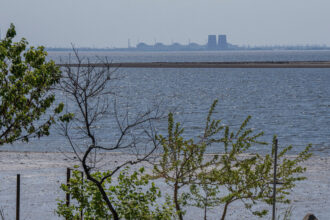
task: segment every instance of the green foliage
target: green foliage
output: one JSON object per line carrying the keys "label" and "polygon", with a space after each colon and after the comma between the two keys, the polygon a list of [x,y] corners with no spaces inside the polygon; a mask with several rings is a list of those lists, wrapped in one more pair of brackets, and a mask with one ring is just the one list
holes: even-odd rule
{"label": "green foliage", "polygon": [[[117,211],[120,218],[125,219],[171,219],[172,214],[173,212],[171,202],[167,199],[165,203],[160,207],[158,199],[161,197],[161,193],[159,189],[145,177],[143,176],[144,168],[141,169],[130,174],[128,172],[128,168],[120,173],[116,180],[112,180],[111,178],[107,178],[103,185],[106,192]],[[108,210],[100,192],[94,183],[85,179],[82,179],[80,171],[73,171],[73,176],[70,180],[70,186],[63,184],[61,187],[64,192],[69,193],[74,201],[68,208],[65,201],[59,199],[57,214],[66,218],[67,219],[80,219],[81,212],[83,212],[84,219],[113,219],[110,210]],[[92,174],[94,178],[101,180],[103,176],[108,175],[108,172],[96,172]]]}
{"label": "green foliage", "polygon": [[163,152],[159,163],[154,166],[153,174],[152,178],[161,178],[165,179],[165,182],[173,188],[173,199],[179,219],[182,219],[185,212],[181,207],[187,205],[187,201],[190,195],[186,193],[181,193],[181,189],[185,186],[198,182],[198,173],[217,163],[218,158],[217,154],[208,160],[205,160],[205,151],[207,146],[214,142],[219,142],[219,140],[214,138],[215,135],[221,131],[224,127],[220,125],[221,120],[211,120],[211,117],[217,102],[216,100],[211,107],[208,115],[204,134],[201,138],[201,142],[195,143],[193,139],[184,140],[182,136],[184,129],[180,127],[180,123],[174,123],[173,113],[168,114],[168,136],[166,137],[159,135],[157,138],[162,146]]}
{"label": "green foliage", "polygon": [[[55,100],[55,96],[49,92],[52,86],[59,82],[61,75],[59,68],[55,65],[54,61],[46,61],[47,54],[42,47],[35,48],[33,47],[27,48],[28,43],[24,38],[17,42],[12,42],[16,34],[14,25],[12,23],[4,39],[0,41],[0,145],[7,143],[11,143],[19,139],[27,141],[32,134],[38,137],[49,134],[49,129],[54,120],[54,116],[63,110],[63,103],[54,108],[54,113],[47,118],[43,117],[44,121],[40,122],[42,117],[51,106]],[[34,123],[38,121],[37,125]]]}
{"label": "green foliage", "polygon": [[[222,212],[222,219],[225,219],[227,210],[230,204],[238,200],[242,201],[247,209],[251,210],[254,215],[261,217],[268,213],[268,209],[256,210],[252,210],[253,206],[258,202],[264,202],[271,205],[273,201],[272,197],[273,193],[272,182],[273,184],[273,173],[274,159],[273,154],[267,154],[262,156],[258,154],[251,156],[240,156],[245,151],[240,149],[249,149],[244,145],[239,137],[236,141],[231,144],[231,149],[227,153],[222,155],[219,161],[220,166],[213,168],[210,172],[200,173],[199,176],[203,181],[201,181],[203,190],[205,188],[207,193],[213,193],[210,198],[214,200],[213,205],[224,204],[224,208]],[[288,203],[291,201],[285,197],[289,194],[291,189],[295,186],[295,182],[306,178],[296,175],[303,173],[305,169],[298,165],[307,159],[312,155],[309,153],[310,145],[295,158],[291,159],[285,157],[285,153],[292,148],[290,146],[285,148],[279,153],[278,157],[277,182],[282,183],[277,185],[276,201],[280,203]],[[209,185],[214,186],[221,187],[226,194],[220,196],[219,191],[214,192],[213,188],[209,189]],[[195,196],[195,200],[199,198]],[[195,195],[194,191],[192,194]]]}
{"label": "green foliage", "polygon": [[[258,202],[263,202],[267,204],[272,204],[272,191],[274,156],[274,143],[271,154],[261,155],[257,154],[244,156],[244,154],[253,144],[264,145],[268,144],[258,140],[264,133],[255,133],[247,126],[250,119],[250,116],[245,120],[237,131],[230,131],[229,126],[220,126],[221,120],[211,120],[213,111],[217,104],[216,100],[212,105],[208,115],[205,129],[200,141],[196,143],[191,139],[186,140],[182,137],[184,130],[179,123],[174,124],[173,114],[169,114],[168,121],[168,137],[158,136],[163,149],[163,153],[158,164],[154,165],[154,176],[151,178],[162,178],[173,188],[173,198],[179,219],[183,219],[185,213],[181,208],[188,204],[204,209],[204,214],[205,220],[208,209],[223,205],[222,215],[221,219],[225,219],[229,205],[234,202],[240,200],[245,204],[245,208],[249,209],[255,215],[260,217],[266,215],[268,211],[267,209],[257,210],[253,210],[253,206]],[[284,148],[278,155],[278,161],[277,178],[282,184],[277,186],[277,202],[286,203],[290,202],[286,197],[291,189],[295,186],[295,182],[306,178],[297,175],[306,171],[299,164],[307,159],[312,155],[309,153],[310,145],[295,158],[291,159],[285,156],[292,146]],[[224,151],[223,155],[205,155],[207,147],[213,143],[222,144]],[[191,193],[181,192],[184,186],[189,186]]]}
{"label": "green foliage", "polygon": [[197,184],[191,184],[190,186],[190,190],[189,205],[197,207],[203,210],[204,210],[204,219],[207,219],[207,212],[211,209],[213,209],[221,204],[221,203],[218,198],[218,194],[221,192],[219,186],[217,185],[211,184],[207,184],[203,178],[200,178],[201,181]]}
{"label": "green foliage", "polygon": [[[226,190],[226,196],[218,197],[221,203],[223,203],[226,207],[234,201],[241,200],[247,209],[251,210],[253,214],[262,217],[268,213],[267,209],[252,211],[253,206],[258,202],[264,202],[271,205],[273,201],[272,197],[273,193],[273,181],[274,151],[272,149],[272,154],[267,154],[262,156],[258,154],[244,158],[240,157],[240,155],[231,152],[236,152],[233,146],[231,151],[221,157],[221,163],[223,166],[212,170],[212,171],[203,178],[208,178],[210,183],[223,186]],[[302,173],[306,170],[298,164],[308,159],[312,155],[309,153],[310,145],[295,158],[291,159],[284,156],[286,152],[291,149],[291,146],[285,148],[278,154],[277,182],[282,183],[277,185],[276,201],[279,203],[288,203],[291,201],[285,197],[289,194],[291,189],[295,186],[295,182],[306,178],[296,175]],[[274,149],[275,137],[274,136],[273,148]]]}
{"label": "green foliage", "polygon": [[[184,212],[181,207],[188,204],[188,200],[194,200],[192,204],[204,209],[219,204],[219,200],[215,197],[219,189],[208,184],[204,174],[209,172],[211,168],[220,166],[221,161],[217,155],[206,157],[205,153],[208,146],[214,143],[224,143],[226,152],[227,152],[229,143],[235,139],[249,146],[253,143],[259,143],[256,139],[262,134],[250,135],[252,130],[244,130],[247,120],[242,125],[236,134],[229,134],[229,127],[221,125],[221,120],[216,120],[212,119],[212,115],[217,104],[217,99],[212,105],[207,116],[206,124],[203,135],[198,143],[195,143],[193,139],[185,140],[182,136],[184,129],[180,127],[179,123],[174,124],[173,114],[170,113],[168,117],[168,136],[164,137],[160,135],[158,137],[163,149],[163,153],[159,163],[154,166],[154,174],[153,178],[163,178],[173,189],[173,198],[179,219],[183,219]],[[186,193],[181,193],[183,186],[191,186],[191,196]],[[205,193],[203,197],[199,192],[200,188],[197,186],[202,186],[201,188]],[[236,153],[242,152],[242,148],[236,147]],[[224,137],[218,137],[223,130]]]}

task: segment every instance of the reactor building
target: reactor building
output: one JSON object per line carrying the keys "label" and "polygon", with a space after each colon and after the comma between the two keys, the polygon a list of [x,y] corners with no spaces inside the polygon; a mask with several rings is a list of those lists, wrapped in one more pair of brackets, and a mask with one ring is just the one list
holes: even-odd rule
{"label": "reactor building", "polygon": [[217,35],[208,35],[208,39],[207,48],[209,50],[224,50],[228,49],[228,46],[227,39],[226,35],[218,35],[218,42],[216,36]]}
{"label": "reactor building", "polygon": [[216,50],[217,48],[217,44],[216,35],[208,35],[208,39],[207,48],[210,50]]}

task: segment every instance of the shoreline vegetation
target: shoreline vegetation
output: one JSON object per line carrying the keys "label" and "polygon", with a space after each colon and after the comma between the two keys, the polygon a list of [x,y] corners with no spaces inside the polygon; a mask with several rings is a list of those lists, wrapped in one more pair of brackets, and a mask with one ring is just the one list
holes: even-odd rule
{"label": "shoreline vegetation", "polygon": [[112,63],[78,63],[80,64],[70,63],[67,64],[63,63],[59,63],[55,65],[62,67],[97,67],[120,68],[330,68],[330,61],[276,61],[274,62],[270,61],[265,62],[134,62]]}
{"label": "shoreline vegetation", "polygon": [[[14,217],[15,202],[15,178],[17,173],[21,174],[22,184],[22,218],[27,217],[30,219],[38,219],[48,215],[50,219],[60,219],[54,212],[57,203],[56,199],[62,199],[66,196],[59,189],[60,184],[65,183],[66,169],[68,167],[73,168],[77,163],[73,153],[35,152],[0,152],[1,170],[0,174],[2,181],[1,185],[0,196],[6,200],[2,205],[8,216]],[[308,179],[297,183],[297,185],[292,191],[291,195],[293,211],[292,219],[302,219],[306,213],[312,212],[320,219],[326,219],[328,215],[328,211],[325,207],[329,207],[330,189],[330,157],[312,156],[309,160],[305,161],[302,165],[308,168],[304,175]],[[101,153],[102,163],[101,169],[106,170],[114,166],[135,156],[130,154],[109,152],[110,153]],[[252,217],[250,213],[244,209],[240,208],[241,203],[234,204],[229,210],[229,219],[242,219]],[[151,172],[152,166],[146,163],[142,163],[133,169],[137,169],[141,166],[145,166],[147,172]],[[188,213],[196,217],[199,213],[197,208],[190,208]],[[160,186],[162,190],[166,190],[164,183],[158,180],[156,184]],[[210,219],[216,218],[215,213],[210,212]],[[247,153],[242,156],[249,156]],[[34,207],[41,207],[37,209]],[[185,216],[189,219],[189,216]]]}

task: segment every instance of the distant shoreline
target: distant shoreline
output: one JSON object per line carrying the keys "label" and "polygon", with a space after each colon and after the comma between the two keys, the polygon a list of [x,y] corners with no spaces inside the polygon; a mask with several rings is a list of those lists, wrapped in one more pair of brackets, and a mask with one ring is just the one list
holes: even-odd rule
{"label": "distant shoreline", "polygon": [[[248,48],[241,47],[233,49],[218,50],[198,49],[180,49],[182,50],[174,49],[158,49],[154,48],[150,49],[125,48],[74,48],[79,51],[84,52],[223,52],[244,51],[323,51],[330,50],[330,47],[296,47],[292,46],[294,47],[278,47],[280,48],[274,47],[256,47]],[[52,48],[46,47],[45,50],[51,52],[61,52],[72,51],[72,48]]]}
{"label": "distant shoreline", "polygon": [[94,63],[74,64],[76,63],[68,64],[57,64],[58,66],[63,67],[104,67],[127,68],[330,68],[330,61],[289,61],[287,62],[280,61],[276,62],[136,62],[114,63]]}
{"label": "distant shoreline", "polygon": [[[189,48],[189,47],[182,49],[178,49],[170,48],[164,49],[151,47],[148,49],[143,49],[134,47],[128,48],[110,48],[104,47],[106,48],[100,48],[82,47],[74,48],[83,52],[221,52],[244,51],[313,51],[311,50],[319,51],[330,50],[330,47],[326,46],[304,46],[298,47],[300,46],[275,47],[270,46],[268,47],[241,47],[225,49],[220,49],[212,50],[205,48]],[[45,47],[46,51],[53,52],[59,52],[72,51],[72,47]]]}

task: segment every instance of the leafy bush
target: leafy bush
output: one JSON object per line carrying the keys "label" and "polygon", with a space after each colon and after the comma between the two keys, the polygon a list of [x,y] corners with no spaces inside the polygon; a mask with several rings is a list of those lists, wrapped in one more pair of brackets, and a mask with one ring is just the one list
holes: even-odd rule
{"label": "leafy bush", "polygon": [[[118,214],[120,219],[171,219],[173,211],[171,203],[168,199],[163,205],[159,205],[160,201],[157,199],[161,198],[161,193],[159,189],[143,175],[145,169],[143,168],[130,174],[129,173],[128,167],[119,174],[116,182],[109,178],[105,181],[103,186],[106,191]],[[85,219],[112,219],[112,215],[102,198],[102,196],[98,189],[93,182],[82,179],[80,171],[73,171],[73,176],[70,180],[70,186],[62,184],[61,189],[72,196],[73,202],[68,207],[65,200],[59,200],[57,214],[66,218],[67,219],[79,219],[82,212]],[[99,179],[108,174],[108,172],[95,172],[92,177]]]}
{"label": "leafy bush", "polygon": [[49,109],[55,100],[54,94],[50,93],[51,88],[60,81],[61,73],[59,69],[53,61],[46,61],[46,53],[43,47],[33,48],[35,47],[27,48],[28,43],[24,38],[17,42],[13,42],[13,39],[16,35],[15,27],[12,23],[4,39],[0,41],[0,145],[8,143],[12,143],[17,140],[28,141],[30,136],[35,136],[39,137],[44,135],[48,135],[50,126],[55,122],[54,116],[60,113],[63,109],[63,104],[59,104],[54,110],[53,114],[49,114],[45,116],[47,109]]}
{"label": "leafy bush", "polygon": [[[253,210],[253,206],[258,202],[263,202],[267,204],[272,204],[272,190],[273,175],[275,136],[273,142],[272,150],[271,154],[262,155],[256,154],[248,156],[242,156],[253,144],[267,145],[259,139],[264,133],[255,133],[247,126],[251,117],[247,118],[236,132],[231,132],[229,126],[222,126],[220,120],[211,120],[214,109],[218,101],[215,101],[211,107],[208,115],[204,134],[196,144],[193,139],[184,140],[183,135],[184,129],[180,127],[179,123],[174,124],[173,114],[169,114],[168,121],[168,137],[158,136],[164,152],[161,157],[158,164],[154,165],[154,174],[151,178],[162,178],[173,190],[173,199],[179,220],[183,218],[185,211],[181,208],[187,205],[192,205],[204,209],[204,218],[206,219],[208,209],[217,207],[222,204],[221,219],[225,219],[229,205],[238,200],[242,201],[247,209],[251,210],[253,214],[261,217],[268,213],[268,209],[257,210]],[[278,155],[279,162],[277,172],[277,178],[282,184],[277,187],[276,202],[287,203],[291,202],[286,197],[291,189],[295,186],[295,182],[306,178],[296,175],[306,171],[299,164],[307,159],[312,155],[309,153],[310,145],[295,158],[291,159],[284,156],[293,146],[285,147]],[[223,145],[224,151],[222,155],[205,155],[207,147],[214,143]],[[190,186],[190,192],[182,191],[184,186]]]}

